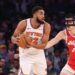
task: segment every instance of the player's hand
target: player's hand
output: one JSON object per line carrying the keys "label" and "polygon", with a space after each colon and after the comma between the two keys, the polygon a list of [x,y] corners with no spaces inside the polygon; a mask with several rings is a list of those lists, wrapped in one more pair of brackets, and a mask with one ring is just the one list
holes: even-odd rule
{"label": "player's hand", "polygon": [[13,43],[18,45],[19,39],[19,37],[13,37],[13,35],[11,39],[12,43]]}

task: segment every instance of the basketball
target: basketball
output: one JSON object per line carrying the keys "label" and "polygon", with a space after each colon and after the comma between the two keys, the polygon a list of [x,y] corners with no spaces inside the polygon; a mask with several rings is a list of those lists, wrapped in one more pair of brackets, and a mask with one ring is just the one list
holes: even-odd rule
{"label": "basketball", "polygon": [[19,47],[26,48],[27,47],[27,43],[25,38],[25,34],[21,34],[19,37]]}

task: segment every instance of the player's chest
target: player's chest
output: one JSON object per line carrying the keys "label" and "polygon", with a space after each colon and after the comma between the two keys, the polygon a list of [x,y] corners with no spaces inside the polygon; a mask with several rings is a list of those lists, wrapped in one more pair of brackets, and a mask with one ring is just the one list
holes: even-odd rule
{"label": "player's chest", "polygon": [[75,38],[68,38],[67,43],[68,47],[70,52],[75,53]]}

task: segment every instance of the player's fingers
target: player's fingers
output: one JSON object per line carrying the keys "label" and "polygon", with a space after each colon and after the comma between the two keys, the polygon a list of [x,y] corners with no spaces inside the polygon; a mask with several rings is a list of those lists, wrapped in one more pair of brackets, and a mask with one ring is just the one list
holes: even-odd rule
{"label": "player's fingers", "polygon": [[16,37],[16,41],[19,42],[20,41],[20,37]]}

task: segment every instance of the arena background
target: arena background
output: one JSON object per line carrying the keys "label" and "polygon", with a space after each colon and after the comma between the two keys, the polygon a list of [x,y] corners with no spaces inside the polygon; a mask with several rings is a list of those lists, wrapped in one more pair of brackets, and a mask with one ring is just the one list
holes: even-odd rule
{"label": "arena background", "polygon": [[[46,21],[50,23],[52,28],[51,34],[50,35],[50,39],[54,37],[59,31],[65,28],[65,23],[64,25],[65,20],[64,19],[67,13],[75,13],[75,0],[0,0],[0,75],[17,75],[18,70],[19,66],[18,54],[18,50],[17,46],[12,44],[11,41],[11,36],[13,33],[17,25],[20,20],[25,19],[31,16],[31,11],[34,6],[40,6],[44,7],[44,8],[46,12]],[[66,62],[68,55],[67,49],[68,49],[63,39],[62,41],[61,41],[57,44],[51,48],[50,48],[46,51],[45,52],[47,60],[48,70],[47,68],[48,74],[49,75],[59,75],[60,72],[62,68]]]}

